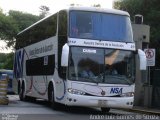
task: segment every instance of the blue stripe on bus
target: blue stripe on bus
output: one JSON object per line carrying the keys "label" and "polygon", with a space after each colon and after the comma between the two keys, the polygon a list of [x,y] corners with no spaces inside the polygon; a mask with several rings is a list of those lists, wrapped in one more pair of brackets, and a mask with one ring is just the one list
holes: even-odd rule
{"label": "blue stripe on bus", "polygon": [[56,97],[57,100],[62,100],[64,98],[66,90],[65,92],[65,90],[66,88],[64,80],[63,79],[64,89],[64,94],[60,97]]}

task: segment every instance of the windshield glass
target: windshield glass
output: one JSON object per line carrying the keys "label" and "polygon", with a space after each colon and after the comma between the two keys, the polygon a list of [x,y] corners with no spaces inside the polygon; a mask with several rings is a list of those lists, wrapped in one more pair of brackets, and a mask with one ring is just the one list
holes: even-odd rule
{"label": "windshield glass", "polygon": [[85,82],[103,83],[110,84],[133,84],[134,82],[135,77],[134,58],[133,54],[131,51],[117,50],[109,49],[103,50],[105,49],[89,48],[75,47],[71,47],[70,51],[69,66],[69,73],[68,71],[69,80],[73,80]]}
{"label": "windshield glass", "polygon": [[129,42],[133,42],[132,30],[131,25],[130,18],[127,16],[118,15],[114,14],[100,13],[96,12],[72,11],[70,13],[70,32],[69,34],[71,38],[77,38],[88,39],[92,39],[105,40],[118,42],[117,41]]}
{"label": "windshield glass", "polygon": [[119,83],[117,84],[132,84],[134,82],[135,78],[135,66],[133,53],[131,51],[117,50],[116,50],[109,49],[105,50],[105,65],[104,78],[104,82],[106,83],[115,84]]}

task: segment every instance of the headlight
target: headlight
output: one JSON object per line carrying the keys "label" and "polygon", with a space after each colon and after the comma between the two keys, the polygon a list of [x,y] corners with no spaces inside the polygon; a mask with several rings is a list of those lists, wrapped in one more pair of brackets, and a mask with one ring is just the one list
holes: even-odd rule
{"label": "headlight", "polygon": [[129,93],[124,93],[119,96],[123,97],[133,97],[134,96],[134,92],[127,92]]}
{"label": "headlight", "polygon": [[68,90],[69,93],[74,94],[81,95],[85,95],[86,93],[82,91],[70,88]]}

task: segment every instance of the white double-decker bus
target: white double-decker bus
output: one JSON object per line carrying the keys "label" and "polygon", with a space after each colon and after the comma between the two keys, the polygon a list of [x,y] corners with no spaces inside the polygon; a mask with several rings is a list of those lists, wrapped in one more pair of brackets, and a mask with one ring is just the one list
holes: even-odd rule
{"label": "white double-decker bus", "polygon": [[14,78],[16,79],[18,88],[18,93],[20,97],[20,100],[24,100],[28,98],[41,98],[47,100],[51,103],[52,107],[56,109],[60,103],[70,106],[84,106],[101,108],[102,111],[109,111],[110,108],[132,108],[134,100],[135,78],[135,72],[136,68],[135,63],[135,57],[138,53],[140,61],[140,69],[145,69],[146,65],[146,58],[144,52],[141,50],[136,50],[135,46],[129,14],[123,11],[98,8],[70,7],[71,8],[60,11],[48,17],[41,20],[27,28],[18,34],[16,40],[16,48],[14,64]]}

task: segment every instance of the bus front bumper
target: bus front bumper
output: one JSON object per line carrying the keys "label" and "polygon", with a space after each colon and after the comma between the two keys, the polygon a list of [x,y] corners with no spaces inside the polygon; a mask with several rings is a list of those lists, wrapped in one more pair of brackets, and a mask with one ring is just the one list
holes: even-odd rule
{"label": "bus front bumper", "polygon": [[66,105],[71,106],[79,106],[94,107],[100,107],[115,108],[129,108],[129,109],[133,107],[133,103],[134,97],[105,97],[89,96],[81,95],[69,94],[67,98],[66,99]]}

